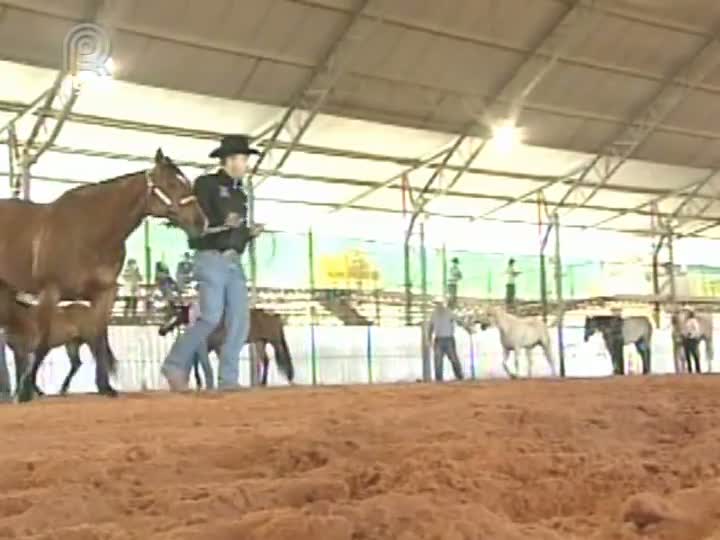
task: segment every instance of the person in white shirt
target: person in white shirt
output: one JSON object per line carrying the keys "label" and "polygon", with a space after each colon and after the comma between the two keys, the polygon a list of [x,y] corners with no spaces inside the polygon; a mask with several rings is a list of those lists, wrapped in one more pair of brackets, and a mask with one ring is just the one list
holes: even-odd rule
{"label": "person in white shirt", "polygon": [[508,262],[508,266],[506,272],[507,277],[506,280],[506,306],[509,310],[514,306],[516,295],[516,278],[520,273],[515,267],[515,261],[512,257]]}
{"label": "person in white shirt", "polygon": [[693,362],[695,367],[695,373],[701,373],[699,353],[699,343],[701,335],[701,331],[699,323],[693,311],[689,311],[682,333],[683,347],[687,364],[688,373],[693,373]]}
{"label": "person in white shirt", "polygon": [[457,354],[454,333],[454,326],[456,321],[456,317],[452,311],[444,304],[442,300],[436,300],[434,309],[430,320],[428,324],[428,331],[427,336],[429,341],[428,345],[433,344],[433,356],[435,376],[435,380],[439,382],[443,382],[443,365],[444,357],[447,356],[450,361],[456,379],[463,380],[462,368]]}
{"label": "person in white shirt", "polygon": [[458,285],[463,276],[459,266],[459,259],[455,257],[451,262],[452,263],[447,280],[448,301],[448,305],[451,309],[456,307],[458,292]]}

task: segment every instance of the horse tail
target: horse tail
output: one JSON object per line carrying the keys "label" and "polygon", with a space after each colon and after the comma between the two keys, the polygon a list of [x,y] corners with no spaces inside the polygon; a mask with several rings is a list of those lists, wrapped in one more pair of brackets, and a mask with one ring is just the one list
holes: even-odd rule
{"label": "horse tail", "polygon": [[294,379],[294,368],[290,351],[286,340],[282,323],[279,324],[279,340],[271,342],[275,352],[275,357],[278,368],[288,381],[292,383]]}

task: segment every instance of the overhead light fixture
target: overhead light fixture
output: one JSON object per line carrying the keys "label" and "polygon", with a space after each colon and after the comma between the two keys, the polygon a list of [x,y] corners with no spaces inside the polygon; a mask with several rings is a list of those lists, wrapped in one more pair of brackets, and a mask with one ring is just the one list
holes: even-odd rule
{"label": "overhead light fixture", "polygon": [[520,128],[511,123],[507,122],[494,127],[492,131],[493,134],[491,142],[495,146],[503,153],[509,153],[521,143],[522,135]]}

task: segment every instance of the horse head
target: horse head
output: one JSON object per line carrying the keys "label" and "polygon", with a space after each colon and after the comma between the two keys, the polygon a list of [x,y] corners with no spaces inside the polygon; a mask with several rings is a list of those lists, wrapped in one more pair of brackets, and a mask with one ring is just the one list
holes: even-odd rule
{"label": "horse head", "polygon": [[485,331],[488,328],[493,325],[496,319],[496,313],[495,308],[491,307],[481,311],[481,312],[476,315],[476,321],[480,326],[481,330]]}
{"label": "horse head", "polygon": [[155,157],[155,163],[152,169],[146,172],[149,196],[147,206],[147,212],[152,216],[169,219],[173,223],[180,227],[191,236],[199,236],[206,226],[206,218],[194,195],[191,183],[177,165],[158,148]]}

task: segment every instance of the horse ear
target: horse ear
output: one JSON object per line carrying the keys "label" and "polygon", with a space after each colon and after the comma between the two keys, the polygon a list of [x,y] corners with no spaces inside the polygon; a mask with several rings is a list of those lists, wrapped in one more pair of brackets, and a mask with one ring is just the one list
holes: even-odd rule
{"label": "horse ear", "polygon": [[161,148],[158,148],[156,152],[155,159],[156,164],[160,163],[165,157]]}

